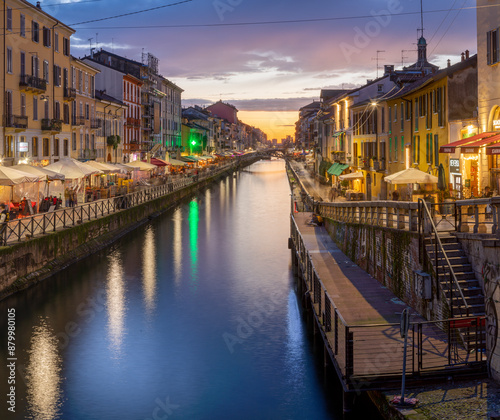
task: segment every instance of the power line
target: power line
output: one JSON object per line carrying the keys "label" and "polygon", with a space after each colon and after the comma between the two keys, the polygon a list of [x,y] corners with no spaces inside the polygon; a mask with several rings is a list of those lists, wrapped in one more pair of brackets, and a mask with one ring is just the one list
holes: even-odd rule
{"label": "power line", "polygon": [[151,11],[174,6],[190,2],[194,0],[183,0],[177,2],[151,8],[147,9],[143,9],[138,11],[126,13],[118,15],[111,16],[103,18],[95,19],[87,21],[70,24],[67,26],[75,26],[89,23],[107,20],[119,18],[134,15]]}
{"label": "power line", "polygon": [[[220,23],[204,24],[183,24],[161,25],[118,26],[106,27],[89,27],[81,29],[140,29],[149,28],[153,29],[162,28],[182,28],[205,27],[220,27],[243,26],[271,25],[301,23],[307,23],[349,20],[364,19],[373,19],[373,15],[361,15],[357,16],[334,17],[324,18],[299,19],[251,22]],[[453,11],[470,10],[476,10],[481,8],[500,7],[500,4],[492,4],[494,5],[475,6],[471,6],[459,8],[445,9],[439,9],[427,11],[402,12],[390,14],[390,16],[405,16],[425,14],[433,14]],[[153,8],[121,15],[113,16],[89,21],[70,24],[72,26],[80,25],[92,22],[106,20],[157,9]],[[175,5],[188,2],[193,0],[187,0],[172,4]],[[171,6],[167,5],[158,7],[158,8]]]}

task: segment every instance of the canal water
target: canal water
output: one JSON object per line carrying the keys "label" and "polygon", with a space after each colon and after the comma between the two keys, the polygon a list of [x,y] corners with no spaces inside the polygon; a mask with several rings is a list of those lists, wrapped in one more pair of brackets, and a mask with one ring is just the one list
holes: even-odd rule
{"label": "canal water", "polygon": [[341,419],[341,395],[328,386],[303,319],[294,288],[288,248],[290,195],[283,161],[261,161],[215,184],[117,242],[109,249],[87,258],[40,284],[0,302],[2,342],[7,342],[7,310],[15,309],[15,381],[15,413],[7,411],[8,373],[4,368],[9,362],[6,346],[0,346],[2,369],[0,389],[3,395],[1,419],[104,419]]}

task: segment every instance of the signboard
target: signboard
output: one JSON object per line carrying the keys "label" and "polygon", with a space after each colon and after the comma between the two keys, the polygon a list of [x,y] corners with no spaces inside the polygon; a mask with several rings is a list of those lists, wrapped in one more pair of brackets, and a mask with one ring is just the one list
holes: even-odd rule
{"label": "signboard", "polygon": [[500,154],[500,144],[499,146],[495,146],[491,147],[491,146],[486,148],[486,154],[489,155],[496,155]]}
{"label": "signboard", "polygon": [[497,120],[493,120],[493,127],[496,129],[494,130],[499,130],[500,128],[500,121],[498,118]]}
{"label": "signboard", "polygon": [[454,153],[455,151],[455,147],[453,147],[441,146],[439,152],[440,153]]}
{"label": "signboard", "polygon": [[458,159],[450,159],[449,161],[450,173],[460,173],[460,160]]}
{"label": "signboard", "polygon": [[461,149],[461,153],[464,154],[477,154],[479,151],[479,147],[462,147]]}
{"label": "signboard", "polygon": [[19,142],[18,145],[18,151],[21,152],[28,152],[28,142]]}

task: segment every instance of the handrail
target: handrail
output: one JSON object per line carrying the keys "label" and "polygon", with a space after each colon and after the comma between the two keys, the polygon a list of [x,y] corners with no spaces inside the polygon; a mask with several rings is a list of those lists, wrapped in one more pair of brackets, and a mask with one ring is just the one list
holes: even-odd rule
{"label": "handrail", "polygon": [[[424,199],[419,198],[418,200],[419,204],[422,204],[422,208],[425,209],[425,212],[430,222],[433,231],[436,238],[436,241],[439,245],[441,251],[448,266],[454,282],[456,287],[460,294],[462,300],[467,311],[467,315],[469,315],[469,306],[466,301],[455,274],[451,264],[445,251],[441,241],[439,237],[437,229],[435,225],[431,214],[428,208],[426,203]],[[453,303],[452,291],[450,287],[450,299]],[[436,268],[436,278],[438,275],[436,266]],[[449,308],[452,312],[453,307]],[[453,312],[450,313],[453,315]],[[422,219],[423,221],[423,214]]]}

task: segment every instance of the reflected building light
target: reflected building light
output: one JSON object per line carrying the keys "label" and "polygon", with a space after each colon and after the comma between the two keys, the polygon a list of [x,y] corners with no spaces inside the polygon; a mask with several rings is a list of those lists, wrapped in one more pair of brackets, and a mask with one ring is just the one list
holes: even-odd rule
{"label": "reflected building light", "polygon": [[205,193],[205,205],[204,209],[205,217],[205,221],[204,221],[206,229],[206,233],[207,237],[208,237],[211,225],[211,219],[210,221],[211,215],[211,201],[212,197],[211,190],[207,189]]}
{"label": "reflected building light", "polygon": [[61,378],[62,362],[61,358],[58,352],[58,342],[56,336],[48,325],[46,319],[41,319],[40,325],[35,327],[31,340],[29,352],[29,359],[26,371],[27,393],[27,407],[32,419],[49,420],[60,418],[60,409],[62,402]]}
{"label": "reflected building light", "polygon": [[123,339],[125,315],[125,288],[123,276],[123,262],[121,256],[117,250],[109,256],[109,265],[107,277],[107,299],[108,321],[109,336],[111,348],[117,356],[120,351]]}
{"label": "reflected building light", "polygon": [[199,212],[199,206],[197,200],[192,200],[189,205],[189,232],[190,246],[191,268],[191,284],[190,286],[192,291],[196,291],[198,284],[198,244]]}
{"label": "reflected building light", "polygon": [[145,306],[147,314],[149,315],[155,310],[156,288],[156,257],[155,238],[153,229],[150,225],[145,234],[144,246],[143,246],[142,269],[143,292],[144,294]]}
{"label": "reflected building light", "polygon": [[173,247],[172,245],[173,253],[173,258],[175,281],[177,284],[180,281],[182,272],[182,216],[181,209],[177,208],[173,215]]}

